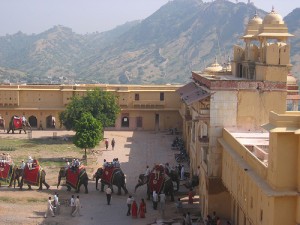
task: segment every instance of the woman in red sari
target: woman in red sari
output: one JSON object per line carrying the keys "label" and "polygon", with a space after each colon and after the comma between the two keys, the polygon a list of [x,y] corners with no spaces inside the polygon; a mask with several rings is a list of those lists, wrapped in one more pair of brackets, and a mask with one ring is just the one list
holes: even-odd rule
{"label": "woman in red sari", "polygon": [[144,200],[145,199],[141,199],[140,206],[139,205],[139,210],[138,215],[139,213],[140,218],[145,218],[146,208],[146,204]]}
{"label": "woman in red sari", "polygon": [[136,202],[137,201],[133,200],[131,209],[132,217],[133,218],[137,218],[138,207]]}

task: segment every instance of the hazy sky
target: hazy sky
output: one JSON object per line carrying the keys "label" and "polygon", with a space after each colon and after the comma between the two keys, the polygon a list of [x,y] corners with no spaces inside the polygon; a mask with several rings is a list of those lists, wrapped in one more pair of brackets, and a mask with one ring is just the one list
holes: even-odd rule
{"label": "hazy sky", "polygon": [[[7,34],[13,34],[19,31],[29,34],[42,32],[56,25],[62,25],[71,28],[77,33],[91,33],[97,31],[102,31],[109,30],[128,21],[146,18],[157,10],[170,0],[0,0],[0,36]],[[300,0],[252,0],[257,7],[269,12],[274,4],[276,11],[284,17],[295,8],[300,6]],[[247,2],[247,0],[239,0],[239,2]]]}

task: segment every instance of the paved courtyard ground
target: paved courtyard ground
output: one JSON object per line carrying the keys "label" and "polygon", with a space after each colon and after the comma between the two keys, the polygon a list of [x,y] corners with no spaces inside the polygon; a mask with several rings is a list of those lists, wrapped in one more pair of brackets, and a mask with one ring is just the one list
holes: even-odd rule
{"label": "paved courtyard ground", "polygon": [[[61,215],[51,218],[43,219],[43,217],[46,207],[46,203],[35,203],[34,200],[26,205],[16,202],[0,203],[0,212],[1,224],[57,224],[66,225],[70,224],[91,225],[115,225],[154,224],[155,221],[159,221],[162,217],[161,213],[157,210],[152,210],[152,203],[146,200],[147,208],[146,219],[133,219],[125,214],[127,209],[126,202],[127,196],[123,192],[121,196],[113,194],[111,205],[106,205],[106,198],[105,194],[100,192],[95,189],[95,181],[89,181],[89,194],[80,193],[81,202],[83,207],[81,212],[83,216],[73,217],[70,216],[70,207],[61,206]],[[144,173],[147,165],[151,167],[156,163],[164,163],[169,162],[170,166],[175,166],[174,152],[170,146],[175,136],[164,133],[121,131],[106,131],[104,136],[110,140],[115,137],[116,145],[114,151],[110,148],[105,151],[104,146],[100,146],[101,154],[96,155],[100,168],[104,159],[110,161],[114,158],[119,158],[123,172],[126,174],[127,187],[130,194],[139,202],[141,198],[146,198],[146,186],[140,187],[134,194],[134,187],[137,182],[139,174]],[[66,191],[66,187],[59,187],[51,186],[50,190],[44,190],[40,192],[36,190],[28,191],[23,191],[15,190],[4,187],[0,187],[0,197],[4,193],[8,196],[30,197],[45,195],[52,196],[56,190],[64,198],[70,198],[71,194],[76,194],[72,191],[71,193]],[[32,131],[32,138],[49,137],[57,136],[59,138],[63,138],[73,134],[73,132],[63,131]],[[176,212],[175,203],[168,198],[164,220],[179,219],[183,216]],[[19,134],[8,137],[17,138],[28,138],[28,134]],[[7,134],[0,133],[0,137],[7,137]],[[190,206],[197,213],[197,206]],[[180,189],[186,191],[185,187],[181,186]],[[92,179],[92,173],[88,176]],[[184,194],[179,197],[187,197]]]}

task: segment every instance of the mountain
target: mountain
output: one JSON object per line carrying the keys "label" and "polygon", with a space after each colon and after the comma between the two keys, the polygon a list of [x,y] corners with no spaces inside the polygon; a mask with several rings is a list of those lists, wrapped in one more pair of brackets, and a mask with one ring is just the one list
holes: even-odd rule
{"label": "mountain", "polygon": [[[110,83],[139,84],[184,83],[189,81],[192,70],[201,70],[211,62],[216,55],[219,61],[224,63],[228,56],[232,56],[232,45],[237,44],[244,45],[239,38],[243,33],[248,21],[257,11],[260,17],[264,17],[265,12],[256,8],[253,4],[237,3],[237,4],[224,0],[219,0],[205,3],[200,0],[172,0],[163,6],[149,17],[141,21],[129,22],[117,27],[111,31],[81,35],[75,33],[69,28],[61,26],[56,26],[40,34],[25,35],[21,32],[11,35],[0,37],[0,81],[8,80],[6,76],[10,75],[10,82],[45,83]],[[296,9],[284,18],[290,32],[296,35],[291,41],[292,47],[292,61],[295,65],[293,70],[296,76],[300,66],[300,9]]]}
{"label": "mountain", "polygon": [[298,79],[300,78],[300,45],[300,8],[296,8],[289,14],[284,18],[284,20],[286,23],[289,29],[289,32],[296,36],[292,38],[291,39],[291,63],[293,64],[293,68],[292,70],[295,76],[299,78]]}

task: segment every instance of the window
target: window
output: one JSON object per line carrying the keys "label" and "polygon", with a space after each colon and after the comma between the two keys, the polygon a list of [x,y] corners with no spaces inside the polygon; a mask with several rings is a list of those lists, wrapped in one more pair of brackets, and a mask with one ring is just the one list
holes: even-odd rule
{"label": "window", "polygon": [[263,210],[260,210],[260,221],[263,221]]}
{"label": "window", "polygon": [[129,127],[129,117],[123,117],[121,123],[121,127]]}
{"label": "window", "polygon": [[202,153],[202,160],[206,165],[208,162],[208,147],[201,147]]}
{"label": "window", "polygon": [[139,98],[139,94],[137,92],[135,95],[135,101],[139,101],[140,99]]}
{"label": "window", "polygon": [[160,101],[164,101],[164,93],[162,91],[160,94]]}

